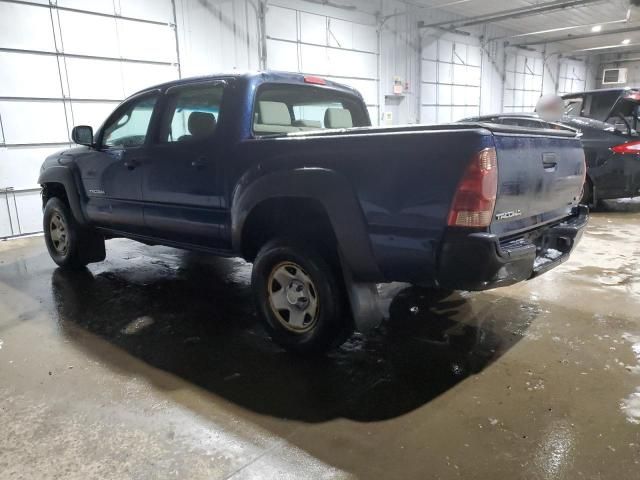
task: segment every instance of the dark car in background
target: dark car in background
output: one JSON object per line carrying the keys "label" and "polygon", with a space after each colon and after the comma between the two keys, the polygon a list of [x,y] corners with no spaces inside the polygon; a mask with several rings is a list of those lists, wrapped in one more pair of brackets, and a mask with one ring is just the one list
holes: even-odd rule
{"label": "dark car in background", "polygon": [[640,194],[640,135],[637,131],[640,100],[640,89],[619,88],[583,92],[563,96],[565,103],[565,115],[560,122],[547,122],[534,113],[502,114],[488,115],[470,118],[462,121],[483,122],[532,128],[566,128],[580,131],[587,165],[587,172],[582,201],[590,205],[596,205],[600,200],[633,197]]}

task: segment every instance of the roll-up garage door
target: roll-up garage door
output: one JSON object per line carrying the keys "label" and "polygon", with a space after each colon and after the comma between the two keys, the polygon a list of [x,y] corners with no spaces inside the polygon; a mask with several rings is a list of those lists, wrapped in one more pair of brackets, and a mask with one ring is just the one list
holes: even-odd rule
{"label": "roll-up garage door", "polygon": [[87,124],[96,129],[119,102],[132,93],[150,85],[179,77],[174,10],[171,0],[60,0],[56,2],[0,0],[0,238],[41,231],[41,206],[36,183],[40,165],[46,156],[69,145],[70,130],[74,125]]}
{"label": "roll-up garage door", "polygon": [[480,45],[473,43],[472,39],[441,38],[432,36],[425,36],[422,40],[421,83],[421,123],[429,124],[456,121],[466,117],[479,115],[480,103],[481,65],[481,54]]}
{"label": "roll-up garage door", "polygon": [[525,53],[519,52],[508,52],[506,59],[504,95],[504,106],[503,111],[507,113],[530,112],[534,110],[537,102],[542,92],[544,62],[541,54],[536,52]]}
{"label": "roll-up garage door", "polygon": [[[370,24],[342,19],[284,6],[269,5],[266,18],[267,48],[267,64],[269,69],[317,75],[354,87],[362,94],[369,110],[372,122],[377,125],[378,113],[378,53],[377,34],[374,16],[370,15]],[[359,17],[366,16],[360,13]]]}

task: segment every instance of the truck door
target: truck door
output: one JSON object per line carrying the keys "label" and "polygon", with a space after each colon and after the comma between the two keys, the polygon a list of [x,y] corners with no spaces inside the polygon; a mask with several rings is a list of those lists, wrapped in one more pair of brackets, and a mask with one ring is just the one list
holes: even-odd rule
{"label": "truck door", "polygon": [[220,114],[223,95],[226,83],[219,80],[173,87],[166,91],[158,132],[151,151],[151,160],[145,165],[142,182],[145,224],[150,234],[159,238],[215,248],[226,248],[221,239],[221,229],[225,222],[228,213],[223,207],[223,183],[222,178],[223,156]]}
{"label": "truck door", "polygon": [[158,95],[155,91],[132,98],[117,108],[107,121],[97,137],[97,146],[78,162],[87,198],[87,213],[90,219],[99,225],[136,233],[143,231],[144,225],[142,210],[141,168],[148,159],[147,136]]}

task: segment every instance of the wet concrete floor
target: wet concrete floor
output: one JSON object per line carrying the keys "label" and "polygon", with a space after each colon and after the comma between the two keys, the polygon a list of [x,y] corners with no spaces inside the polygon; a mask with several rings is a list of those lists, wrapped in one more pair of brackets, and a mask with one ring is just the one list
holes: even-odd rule
{"label": "wet concrete floor", "polygon": [[354,336],[344,347],[324,359],[304,360],[288,355],[272,344],[257,321],[249,290],[250,265],[240,261],[211,258],[162,247],[148,247],[122,239],[107,242],[108,260],[75,274],[58,271],[47,254],[41,237],[0,243],[0,478],[133,479],[187,478],[192,479],[302,478],[629,479],[640,477],[640,204],[621,204],[595,214],[579,249],[568,263],[529,283],[483,293],[455,293],[445,298],[432,298],[428,293],[401,284],[384,287],[384,296],[390,303],[390,318],[370,337]]}

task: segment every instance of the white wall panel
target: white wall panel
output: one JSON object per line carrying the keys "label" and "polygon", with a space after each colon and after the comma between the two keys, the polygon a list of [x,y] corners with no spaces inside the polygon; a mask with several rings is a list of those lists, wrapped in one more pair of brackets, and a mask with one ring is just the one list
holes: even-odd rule
{"label": "white wall panel", "polygon": [[88,99],[95,98],[119,100],[124,98],[124,92],[123,77],[120,62],[114,61],[77,58],[66,58],[66,67],[68,75],[69,93],[70,97]]}
{"label": "white wall panel", "polygon": [[56,57],[43,55],[5,52],[0,52],[0,96],[10,96],[52,98],[58,98],[62,95],[57,61]]}
{"label": "white wall panel", "polygon": [[296,57],[290,56],[291,57],[288,69],[292,71],[298,71],[299,68],[302,71],[322,75],[326,75],[330,72],[328,50],[326,47],[307,45],[303,44],[299,46],[300,52],[300,67],[295,63],[297,60],[297,52]]}
{"label": "white wall panel", "polygon": [[122,62],[121,66],[123,71],[124,89],[125,96],[128,96],[138,91],[151,86],[178,78],[178,72],[177,67],[173,66],[157,65],[151,65],[139,63],[134,63]]}
{"label": "white wall panel", "polygon": [[176,63],[176,52],[175,37],[173,29],[167,26],[117,19],[117,34],[119,38],[119,42],[120,56],[125,58],[138,59]]}
{"label": "white wall panel", "polygon": [[[115,13],[113,0],[89,0],[91,1],[83,0],[57,0],[57,4],[62,7],[71,8],[88,11],[109,14],[113,14]],[[123,4],[122,0],[119,2]],[[48,1],[43,3],[49,3]]]}
{"label": "white wall panel", "polygon": [[119,0],[120,15],[130,17],[169,23],[173,23],[173,12],[171,0]]}
{"label": "white wall panel", "polygon": [[7,3],[2,2],[0,5],[0,41],[1,46],[6,48],[40,50],[54,52],[55,50],[54,38],[51,26],[51,20],[49,9],[41,7]]}
{"label": "white wall panel", "polygon": [[0,101],[0,115],[2,119],[5,138],[5,143],[10,144],[51,143],[68,141],[66,126],[64,107],[61,102],[11,101]]}
{"label": "white wall panel", "polygon": [[329,18],[328,23],[328,33],[329,45],[343,49],[353,49],[353,23],[342,20]]}
{"label": "white wall panel", "polygon": [[19,222],[17,226],[20,230],[21,234],[38,232],[42,230],[42,204],[39,192],[16,192],[14,206],[17,211],[16,217]]}
{"label": "white wall panel", "polygon": [[298,52],[297,45],[293,43],[289,43],[272,40],[267,40],[268,62],[269,68],[274,70],[291,71],[298,71]]}
{"label": "white wall panel", "polygon": [[330,71],[339,73],[344,76],[360,77],[365,78],[377,78],[377,58],[374,54],[363,53],[345,50],[333,49],[328,49],[329,65]]}
{"label": "white wall panel", "polygon": [[327,45],[327,17],[311,13],[301,12],[300,15],[300,41],[307,43],[312,43],[318,45]]}
{"label": "white wall panel", "polygon": [[376,54],[378,49],[377,40],[377,31],[374,26],[357,23],[352,23],[353,33],[353,48],[357,50],[366,51]]}
{"label": "white wall panel", "polygon": [[95,133],[111,112],[116,108],[118,104],[114,102],[73,102],[72,106],[74,125],[88,125],[92,127]]}
{"label": "white wall panel", "polygon": [[120,52],[116,19],[81,13],[66,11],[59,11],[62,40],[65,53],[120,58]]}
{"label": "white wall panel", "polygon": [[[65,147],[63,146],[54,146],[50,147],[0,147],[0,188],[12,187],[17,189],[30,188],[36,186],[37,178],[40,166],[46,157]],[[0,205],[4,199],[0,193]]]}
{"label": "white wall panel", "polygon": [[266,32],[269,37],[295,41],[297,40],[297,14],[296,10],[274,6],[269,6],[267,10],[266,19]]}

